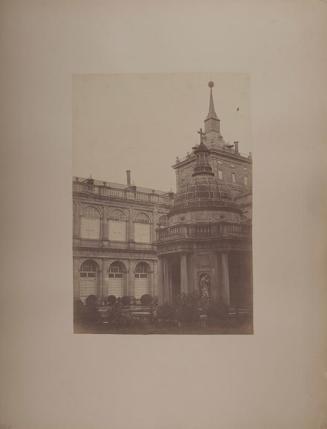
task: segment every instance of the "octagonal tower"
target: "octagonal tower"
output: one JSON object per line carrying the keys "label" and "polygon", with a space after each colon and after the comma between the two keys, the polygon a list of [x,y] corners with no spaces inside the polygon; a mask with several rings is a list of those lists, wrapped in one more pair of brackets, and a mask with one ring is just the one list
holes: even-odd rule
{"label": "octagonal tower", "polygon": [[217,148],[212,150],[207,147],[208,134],[214,132],[220,134],[220,124],[215,122],[210,125],[208,121],[219,121],[215,113],[213,105],[212,90],[213,83],[209,82],[210,94],[209,113],[205,123],[207,132],[203,133],[200,128],[200,143],[193,148],[193,153],[188,157],[192,160],[190,164],[187,178],[178,184],[173,206],[168,215],[168,225],[162,227],[157,230],[157,245],[159,261],[159,299],[161,303],[165,302],[172,303],[182,294],[207,294],[214,302],[221,302],[228,306],[251,306],[252,299],[251,222],[244,215],[242,206],[239,197],[245,193],[241,191],[235,194],[233,187],[214,173],[211,164],[211,156],[217,157]]}

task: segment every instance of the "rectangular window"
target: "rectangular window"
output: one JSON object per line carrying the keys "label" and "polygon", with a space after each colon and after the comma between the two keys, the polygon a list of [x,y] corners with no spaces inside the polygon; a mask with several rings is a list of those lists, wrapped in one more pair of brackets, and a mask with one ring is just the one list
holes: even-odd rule
{"label": "rectangular window", "polygon": [[144,243],[150,243],[150,224],[140,223],[135,222],[134,225],[134,232],[135,242]]}
{"label": "rectangular window", "polygon": [[236,177],[235,173],[232,173],[232,182],[235,183],[236,183]]}
{"label": "rectangular window", "polygon": [[248,183],[248,178],[246,175],[244,178],[244,183],[247,187]]}
{"label": "rectangular window", "polygon": [[222,170],[218,169],[218,178],[221,180],[223,180],[223,174]]}
{"label": "rectangular window", "polygon": [[116,241],[126,241],[126,221],[109,220],[109,240]]}

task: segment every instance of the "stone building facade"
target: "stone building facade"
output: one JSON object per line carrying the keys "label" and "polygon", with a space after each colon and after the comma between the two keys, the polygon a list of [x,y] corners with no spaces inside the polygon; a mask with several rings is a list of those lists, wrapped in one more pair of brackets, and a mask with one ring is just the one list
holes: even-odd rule
{"label": "stone building facade", "polygon": [[174,167],[176,174],[176,194],[132,186],[128,170],[126,185],[101,182],[90,179],[73,178],[74,224],[73,250],[74,260],[74,297],[83,300],[90,294],[96,294],[100,300],[110,295],[121,296],[128,295],[139,299],[145,292],[157,297],[160,303],[173,302],[183,293],[193,293],[204,294],[229,306],[252,306],[252,248],[251,237],[252,201],[252,156],[240,154],[237,141],[232,145],[225,142],[220,129],[220,121],[215,111],[212,90],[214,83],[210,82],[209,112],[204,122],[204,132],[200,129],[200,144],[182,160],[177,159]]}
{"label": "stone building facade", "polygon": [[95,294],[100,300],[110,295],[118,297],[129,295],[138,299],[144,294],[158,295],[157,286],[157,258],[155,242],[157,226],[164,222],[172,201],[172,194],[162,192],[130,185],[130,172],[127,172],[128,180],[126,185],[98,181],[91,179],[74,178],[73,183],[73,248],[74,270],[74,298],[84,300],[88,295]]}

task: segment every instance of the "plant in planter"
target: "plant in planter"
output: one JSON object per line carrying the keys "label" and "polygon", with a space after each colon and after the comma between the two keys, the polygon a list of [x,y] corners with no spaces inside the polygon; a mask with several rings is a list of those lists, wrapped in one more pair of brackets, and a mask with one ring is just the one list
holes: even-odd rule
{"label": "plant in planter", "polygon": [[112,295],[109,295],[107,299],[107,304],[111,306],[112,306],[116,303],[117,299],[116,301],[116,296]]}
{"label": "plant in planter", "polygon": [[97,304],[97,299],[96,295],[90,295],[86,298],[85,305],[86,303],[86,307],[90,308],[91,307],[95,307]]}
{"label": "plant in planter", "polygon": [[141,304],[145,306],[150,306],[152,304],[153,300],[152,296],[149,294],[146,294],[142,295],[142,296],[140,300]]}

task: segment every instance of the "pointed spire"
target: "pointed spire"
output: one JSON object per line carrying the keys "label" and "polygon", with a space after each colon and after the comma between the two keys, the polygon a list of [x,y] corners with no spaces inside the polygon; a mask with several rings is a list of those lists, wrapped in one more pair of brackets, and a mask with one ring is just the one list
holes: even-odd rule
{"label": "pointed spire", "polygon": [[215,118],[213,119],[218,119],[217,115],[215,111],[213,97],[212,89],[214,85],[214,82],[212,81],[211,80],[208,84],[208,85],[210,89],[210,94],[209,107],[209,111],[207,117],[207,119],[210,119]]}
{"label": "pointed spire", "polygon": [[209,111],[204,123],[206,138],[205,137],[206,144],[209,149],[216,148],[222,148],[224,145],[224,141],[221,135],[220,130],[220,121],[216,114],[214,105],[212,89],[215,83],[211,81],[207,83],[210,89]]}

